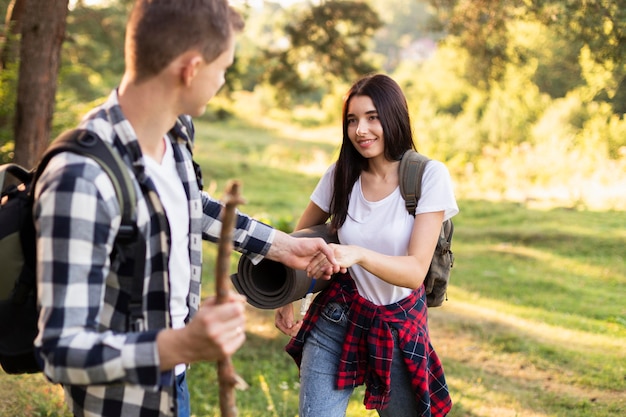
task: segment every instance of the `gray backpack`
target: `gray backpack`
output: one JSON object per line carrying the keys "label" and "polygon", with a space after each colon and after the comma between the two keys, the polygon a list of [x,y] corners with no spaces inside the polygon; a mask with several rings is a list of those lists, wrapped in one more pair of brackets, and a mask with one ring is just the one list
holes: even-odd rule
{"label": "gray backpack", "polygon": [[[428,307],[437,307],[442,305],[443,301],[447,299],[447,287],[449,282],[451,269],[454,262],[454,256],[451,250],[451,245],[454,228],[452,221],[449,219],[443,222],[440,234],[429,270],[424,280],[425,289]],[[422,177],[426,166],[430,159],[416,151],[410,150],[403,155],[399,168],[400,190],[405,202],[406,208],[411,215],[415,217],[415,210],[421,194]]]}

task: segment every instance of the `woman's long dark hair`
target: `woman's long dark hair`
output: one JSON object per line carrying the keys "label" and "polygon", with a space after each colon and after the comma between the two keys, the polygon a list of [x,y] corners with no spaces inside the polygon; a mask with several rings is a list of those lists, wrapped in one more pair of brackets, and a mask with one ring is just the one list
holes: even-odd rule
{"label": "woman's long dark hair", "polygon": [[344,101],[342,117],[343,121],[343,140],[336,166],[334,181],[334,193],[330,203],[331,225],[335,230],[342,226],[346,219],[351,191],[356,181],[363,170],[367,168],[368,162],[353,146],[348,136],[347,114],[351,99],[356,96],[366,96],[371,99],[378,113],[384,136],[384,153],[387,160],[400,160],[405,151],[415,148],[407,102],[405,97],[399,85],[390,77],[380,74],[366,76],[358,80],[350,89]]}

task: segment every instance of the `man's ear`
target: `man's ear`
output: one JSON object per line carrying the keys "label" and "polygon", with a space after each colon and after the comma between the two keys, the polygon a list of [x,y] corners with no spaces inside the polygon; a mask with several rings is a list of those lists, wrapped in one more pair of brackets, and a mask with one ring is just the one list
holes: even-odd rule
{"label": "man's ear", "polygon": [[182,83],[187,87],[191,85],[191,83],[197,74],[203,62],[203,58],[198,54],[192,54],[183,61],[180,75]]}

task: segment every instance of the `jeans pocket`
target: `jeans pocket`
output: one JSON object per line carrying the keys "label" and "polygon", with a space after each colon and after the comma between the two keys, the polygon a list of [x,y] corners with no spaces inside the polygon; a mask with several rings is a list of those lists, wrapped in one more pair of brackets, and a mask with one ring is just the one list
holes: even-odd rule
{"label": "jeans pocket", "polygon": [[331,322],[336,323],[345,323],[347,320],[347,314],[348,306],[342,304],[336,303],[328,303],[323,309],[321,313],[322,317]]}

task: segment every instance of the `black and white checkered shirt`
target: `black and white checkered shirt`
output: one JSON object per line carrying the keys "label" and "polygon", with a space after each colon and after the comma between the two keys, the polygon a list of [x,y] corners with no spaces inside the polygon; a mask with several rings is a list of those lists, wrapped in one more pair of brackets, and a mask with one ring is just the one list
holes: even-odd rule
{"label": "black and white checkered shirt", "polygon": [[[110,257],[121,219],[119,206],[111,180],[94,160],[71,153],[63,153],[53,157],[38,184],[34,211],[38,235],[37,244],[39,300],[41,304],[40,331],[35,343],[44,362],[44,373],[51,380],[64,385],[68,403],[76,416],[175,416],[172,372],[162,373],[159,369],[156,337],[159,330],[170,326],[168,270],[169,228],[164,215],[157,213],[147,201],[160,204],[154,184],[146,173],[142,156],[134,131],[119,107],[117,92],[113,91],[106,102],[88,115],[81,125],[112,145],[123,158],[133,176],[138,198],[137,207],[138,227],[147,242],[143,291],[144,332],[128,332],[126,325],[127,304],[133,276],[124,276]],[[202,239],[216,241],[222,228],[218,217],[222,204],[199,190],[188,144],[194,134],[179,122],[168,135],[173,145],[177,169],[187,195],[190,218],[190,238],[191,282],[188,303],[191,317],[199,307],[202,254]],[[275,230],[239,212],[233,242],[235,249],[257,260],[266,254],[273,240]]]}

